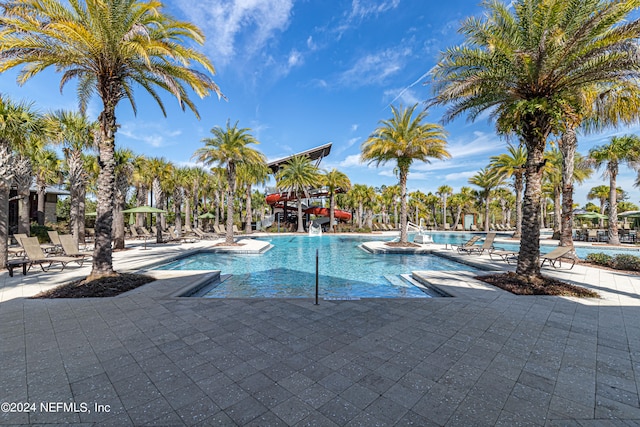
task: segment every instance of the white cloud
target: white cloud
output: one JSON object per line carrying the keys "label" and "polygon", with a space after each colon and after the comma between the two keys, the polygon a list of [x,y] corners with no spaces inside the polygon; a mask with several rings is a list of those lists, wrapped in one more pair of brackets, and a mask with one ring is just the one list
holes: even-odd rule
{"label": "white cloud", "polygon": [[339,77],[338,81],[343,85],[358,87],[373,84],[381,84],[390,76],[395,74],[403,68],[407,58],[411,53],[410,48],[390,48],[380,52],[368,54],[357,59],[351,68],[343,72]]}
{"label": "white cloud", "polygon": [[395,8],[400,4],[400,0],[392,0],[379,2],[375,0],[352,0],[352,5],[349,17],[352,18],[358,18],[363,19],[369,16],[375,16]]}
{"label": "white cloud", "polygon": [[313,39],[312,35],[307,38],[306,45],[307,43],[307,48],[312,51],[316,50],[318,47],[318,46]]}
{"label": "white cloud", "polygon": [[360,154],[353,154],[355,155],[350,155],[348,156],[341,162],[339,164],[340,167],[345,167],[361,166],[362,164],[361,158]]}
{"label": "white cloud", "polygon": [[210,54],[214,65],[219,66],[225,65],[231,62],[237,54],[241,54],[245,59],[260,51],[275,34],[286,29],[289,24],[294,0],[203,0],[196,2],[189,0],[178,0],[178,5],[191,21],[196,23],[205,33],[207,37],[205,48]]}
{"label": "white cloud", "polygon": [[399,99],[401,103],[408,106],[421,102],[413,90],[406,88],[396,88],[394,89],[385,90],[382,97],[386,100],[390,99],[394,102]]}
{"label": "white cloud", "polygon": [[462,179],[466,180],[475,174],[478,171],[466,171],[464,172],[452,173],[445,175],[445,180],[448,181],[454,181]]}
{"label": "white cloud", "polygon": [[153,123],[135,122],[129,122],[122,125],[122,126],[117,133],[117,137],[123,136],[131,140],[143,142],[152,147],[157,148],[173,145],[175,139],[181,135],[183,131],[177,130],[168,130],[161,126]]}
{"label": "white cloud", "polygon": [[473,131],[473,138],[471,141],[457,141],[449,143],[447,149],[451,155],[452,158],[456,159],[474,156],[481,154],[487,153],[501,149],[505,144],[505,142],[495,135],[479,131]]}
{"label": "white cloud", "polygon": [[357,131],[357,130],[359,126],[358,124],[355,124],[351,125],[351,131],[353,132]]}

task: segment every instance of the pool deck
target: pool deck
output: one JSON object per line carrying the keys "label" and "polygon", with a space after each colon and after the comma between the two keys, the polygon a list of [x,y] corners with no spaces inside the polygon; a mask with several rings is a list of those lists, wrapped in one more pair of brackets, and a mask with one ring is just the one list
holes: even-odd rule
{"label": "pool deck", "polygon": [[[596,290],[603,298],[519,297],[473,279],[473,273],[452,271],[416,273],[456,297],[428,299],[368,299],[356,301],[321,301],[316,307],[310,299],[271,300],[178,298],[174,296],[210,273],[152,272],[159,280],[115,298],[66,300],[34,300],[23,298],[64,282],[87,275],[90,263],[80,268],[70,265],[63,272],[31,270],[26,276],[0,273],[0,402],[37,403],[35,412],[0,412],[0,425],[42,424],[113,425],[373,426],[378,425],[623,426],[640,425],[640,276],[577,265],[571,270],[545,268],[543,273]],[[212,246],[211,240],[194,243],[154,245],[147,251],[129,241],[130,250],[114,253],[114,265],[118,271],[136,271],[150,264]],[[513,267],[484,255],[460,255],[439,245],[430,245],[439,253],[502,272]],[[80,411],[43,412],[40,402],[75,402]]]}

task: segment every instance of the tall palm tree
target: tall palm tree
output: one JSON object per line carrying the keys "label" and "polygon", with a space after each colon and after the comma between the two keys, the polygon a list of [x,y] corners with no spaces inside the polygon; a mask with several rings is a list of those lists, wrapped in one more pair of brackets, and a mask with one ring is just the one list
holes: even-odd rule
{"label": "tall palm tree", "polygon": [[[148,176],[152,177],[151,185],[152,195],[151,200],[152,206],[155,199],[155,208],[166,210],[166,193],[167,183],[170,179],[173,173],[174,169],[172,164],[162,157],[148,158],[145,164],[147,170]],[[157,243],[163,242],[162,232],[165,227],[164,219],[165,217],[163,213],[158,213],[156,216],[156,239]]]}
{"label": "tall palm tree", "polygon": [[277,187],[282,190],[286,190],[289,194],[293,193],[297,198],[298,221],[297,228],[297,232],[304,233],[304,228],[302,212],[302,198],[305,197],[309,198],[308,190],[316,187],[320,187],[322,183],[322,176],[319,170],[306,155],[296,155],[286,162],[276,174],[276,179]]}
{"label": "tall palm tree", "polygon": [[625,164],[635,170],[640,172],[640,137],[633,135],[626,135],[621,137],[613,137],[608,144],[601,146],[592,148],[589,152],[589,156],[594,166],[598,169],[605,167],[604,175],[609,177],[609,208],[608,231],[609,243],[615,245],[620,244],[618,233],[617,220],[617,185],[616,181],[620,166]]}
{"label": "tall palm tree", "polygon": [[[52,142],[63,145],[63,151],[66,161],[70,194],[70,230],[76,241],[80,242],[80,223],[84,223],[85,213],[81,206],[81,200],[85,198],[87,174],[84,168],[83,153],[91,152],[96,144],[95,138],[98,129],[97,122],[92,122],[84,115],[78,112],[59,110],[45,116],[45,120],[47,131]],[[121,247],[124,248],[124,242]]]}
{"label": "tall palm tree", "polygon": [[527,158],[526,148],[521,145],[516,146],[509,144],[507,148],[507,152],[496,156],[492,156],[490,160],[490,167],[495,168],[507,178],[513,176],[513,186],[515,191],[516,203],[516,229],[513,235],[514,238],[520,238],[522,231],[522,202],[524,183],[525,166]]}
{"label": "tall palm tree", "polygon": [[265,156],[248,145],[260,143],[250,134],[251,128],[239,128],[237,121],[232,127],[228,120],[225,128],[218,126],[211,129],[212,137],[203,139],[205,146],[196,150],[194,157],[199,161],[207,165],[216,165],[225,168],[227,185],[227,210],[225,243],[229,245],[234,244],[233,233],[234,202],[236,189],[236,176],[238,164],[258,164],[267,162]]}
{"label": "tall palm tree", "polygon": [[396,163],[399,176],[399,185],[401,190],[400,227],[400,244],[407,244],[407,177],[412,163],[417,160],[429,163],[431,159],[440,159],[449,158],[450,155],[446,149],[446,133],[440,125],[428,123],[423,123],[428,113],[424,110],[414,116],[417,104],[410,107],[398,109],[392,106],[393,118],[380,121],[380,125],[361,146],[361,157],[363,161],[379,165],[392,161]]}
{"label": "tall palm tree", "polygon": [[[387,212],[391,212],[390,211],[389,207],[393,208],[394,222],[395,227],[398,228],[398,203],[397,203],[401,193],[400,187],[397,185],[392,185],[384,188],[382,192],[382,196],[383,202],[387,209]],[[387,216],[387,224],[389,223],[389,219]]]}
{"label": "tall palm tree", "polygon": [[543,0],[518,0],[508,5],[496,1],[484,3],[485,13],[482,18],[467,18],[460,31],[467,37],[462,45],[445,51],[433,72],[435,95],[434,103],[451,105],[444,119],[448,121],[468,111],[472,120],[484,111],[490,109],[500,131],[517,134],[527,147],[526,186],[523,204],[523,219],[522,242],[516,271],[521,278],[527,280],[540,276],[539,252],[541,185],[544,148],[551,133],[562,131],[564,122],[582,107],[578,97],[586,88],[600,84],[605,85],[640,77],[640,57],[636,52],[638,20],[625,21],[638,6],[636,0],[620,1],[585,0],[578,2],[559,2]]}
{"label": "tall palm tree", "polygon": [[443,229],[447,222],[446,220],[446,216],[447,198],[453,193],[453,189],[449,186],[448,185],[444,185],[437,188],[436,194],[441,197],[442,203],[442,217]]}
{"label": "tall palm tree", "polygon": [[483,168],[474,175],[468,180],[468,182],[481,188],[479,195],[480,194],[483,200],[484,207],[485,207],[484,229],[487,233],[490,228],[490,208],[491,194],[492,190],[498,187],[504,183],[504,176],[495,170],[490,168]]}
{"label": "tall palm tree", "polygon": [[[199,116],[186,88],[190,88],[200,97],[207,96],[212,91],[221,96],[220,90],[210,77],[215,71],[208,58],[190,46],[191,42],[204,43],[203,33],[194,25],[176,20],[163,12],[163,5],[158,1],[143,2],[139,0],[91,0],[64,2],[56,0],[9,0],[1,4],[0,26],[4,29],[0,36],[0,73],[14,67],[24,66],[18,78],[20,84],[53,65],[62,74],[61,87],[74,78],[78,79],[77,89],[81,112],[86,111],[86,106],[92,95],[97,94],[101,100],[99,151],[101,169],[98,181],[98,196],[95,246],[92,271],[88,279],[114,274],[111,241],[112,237],[115,160],[115,135],[117,131],[116,108],[121,100],[128,99],[135,113],[134,84],[138,85],[148,92],[166,114],[158,89],[169,92],[176,98],[183,109],[188,108]],[[202,70],[191,68],[193,62]]]}
{"label": "tall palm tree", "polygon": [[245,223],[245,234],[252,234],[252,224],[253,220],[252,213],[252,185],[264,185],[268,180],[269,174],[272,172],[265,162],[262,163],[246,164],[241,165],[238,169],[238,176],[240,184],[245,187],[245,206],[246,210]]}
{"label": "tall palm tree", "polygon": [[[132,183],[135,188],[135,201],[136,207],[144,206],[148,204],[149,192],[153,181],[153,177],[147,167],[147,163],[148,159],[142,155],[138,155],[133,161],[133,166],[134,168],[132,178]],[[135,227],[143,227],[145,224],[145,213],[135,213]]]}
{"label": "tall palm tree", "polygon": [[335,208],[335,196],[338,191],[347,192],[351,187],[351,182],[346,174],[334,168],[329,171],[325,171],[323,179],[323,183],[327,188],[329,195],[329,205],[330,217],[328,232],[334,232]]}

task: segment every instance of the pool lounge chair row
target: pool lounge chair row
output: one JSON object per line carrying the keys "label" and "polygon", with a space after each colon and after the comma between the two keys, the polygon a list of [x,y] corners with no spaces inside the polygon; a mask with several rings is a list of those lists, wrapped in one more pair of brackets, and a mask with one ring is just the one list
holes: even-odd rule
{"label": "pool lounge chair row", "polygon": [[40,244],[37,237],[28,237],[23,234],[13,235],[22,249],[22,256],[9,260],[7,264],[10,276],[13,276],[13,268],[22,266],[24,275],[33,265],[39,265],[44,272],[48,271],[53,265],[60,264],[62,272],[68,263],[74,262],[81,266],[86,259],[93,255],[88,252],[83,252],[79,250],[77,243],[73,236],[69,235],[59,235],[55,233],[54,241],[58,242],[63,255],[59,255],[52,252],[46,254],[44,249],[52,246],[47,244],[43,245]]}

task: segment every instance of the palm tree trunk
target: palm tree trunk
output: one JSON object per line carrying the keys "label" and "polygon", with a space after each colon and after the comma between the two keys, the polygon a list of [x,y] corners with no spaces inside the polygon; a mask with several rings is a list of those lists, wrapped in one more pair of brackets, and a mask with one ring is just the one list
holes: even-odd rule
{"label": "palm tree trunk", "polygon": [[490,197],[488,193],[487,196],[485,200],[485,217],[484,232],[488,232],[490,228]]}
{"label": "palm tree trunk", "polygon": [[77,238],[79,244],[85,242],[85,234],[86,230],[85,223],[85,218],[86,204],[85,200],[86,196],[86,184],[84,181],[82,186],[81,186],[78,198],[78,217],[79,219],[77,225],[78,229],[78,233]]}
{"label": "palm tree trunk", "polygon": [[108,275],[114,275],[112,253],[112,242],[113,210],[115,186],[115,134],[117,127],[115,113],[115,105],[105,99],[104,109],[99,118],[101,130],[101,137],[98,145],[100,170],[97,183],[98,188],[97,201],[97,216],[95,226],[95,243],[92,270],[88,280]]}
{"label": "palm tree trunk", "polygon": [[9,207],[9,196],[12,178],[13,178],[12,163],[12,155],[7,141],[0,139],[0,269],[5,269],[8,256],[8,243],[9,229],[8,225]]}
{"label": "palm tree trunk", "polygon": [[561,226],[560,219],[562,214],[561,199],[561,188],[554,188],[554,215],[553,232],[552,239],[561,239]]}
{"label": "palm tree trunk", "polygon": [[226,231],[225,239],[225,243],[230,245],[234,243],[233,234],[233,224],[234,208],[233,203],[234,199],[235,179],[236,181],[235,170],[235,164],[231,162],[228,163],[227,170],[228,187],[226,200],[227,206]]}
{"label": "palm tree trunk", "polygon": [[560,141],[559,148],[563,158],[562,171],[562,210],[560,220],[560,246],[573,246],[572,234],[573,228],[573,178],[575,166],[575,155],[577,144],[577,138],[575,129],[569,128],[562,136]]}
{"label": "palm tree trunk", "polygon": [[21,156],[15,161],[14,172],[14,179],[17,189],[17,195],[19,196],[20,216],[18,223],[18,232],[23,233],[30,234],[30,215],[29,208],[30,188],[32,181],[32,168],[30,160],[27,157]]}
{"label": "palm tree trunk", "polygon": [[187,192],[186,192],[184,200],[185,208],[184,206],[185,214],[185,230],[187,231],[191,230],[191,196],[192,195]]}
{"label": "palm tree trunk", "polygon": [[364,209],[362,201],[361,201],[359,202],[358,203],[358,228],[362,229],[364,224]]}
{"label": "palm tree trunk", "polygon": [[252,234],[252,196],[251,194],[252,188],[251,184],[247,185],[246,200],[246,217],[245,230],[245,234]]}
{"label": "palm tree trunk", "polygon": [[522,223],[523,213],[522,209],[523,199],[523,177],[521,173],[516,173],[514,180],[514,187],[516,195],[516,229],[513,238],[521,238],[522,234]]}
{"label": "palm tree trunk", "polygon": [[175,227],[175,233],[177,237],[182,237],[182,222],[181,211],[182,199],[183,199],[180,187],[176,187],[174,191],[173,197],[174,207],[174,211],[175,221],[174,219]]}
{"label": "palm tree trunk", "polygon": [[331,232],[335,231],[334,230],[335,212],[335,196],[333,191],[331,191],[329,196],[330,198],[330,204],[329,202],[330,209],[330,213],[329,218],[330,218],[328,231]]}
{"label": "palm tree trunk", "polygon": [[[146,186],[142,185],[138,189],[136,196],[136,206],[138,207],[143,206],[147,204],[148,196],[148,191]],[[135,224],[136,227],[143,227],[145,223],[145,213],[135,213],[136,217]]]}
{"label": "palm tree trunk", "polygon": [[116,200],[114,203],[113,218],[114,222],[113,227],[113,249],[124,249],[125,247],[124,217],[122,212],[124,207],[124,201]]}
{"label": "palm tree trunk", "polygon": [[43,226],[45,223],[45,206],[46,188],[46,184],[42,182],[37,182],[37,221],[39,225]]}
{"label": "palm tree trunk", "polygon": [[610,183],[609,206],[608,243],[614,245],[618,245],[620,244],[618,232],[617,221],[617,175],[618,171],[616,166],[612,166],[613,161],[610,161],[609,166]]}
{"label": "palm tree trunk", "polygon": [[399,167],[399,181],[401,193],[400,222],[400,243],[408,243],[407,224],[407,191],[406,186],[408,169],[407,171],[404,167]]}
{"label": "palm tree trunk", "polygon": [[298,219],[297,232],[299,233],[303,233],[305,232],[303,223],[302,210],[302,195],[298,195],[297,204],[298,215]]}
{"label": "palm tree trunk", "polygon": [[540,277],[539,252],[540,246],[539,242],[540,230],[540,214],[542,187],[542,166],[544,145],[544,140],[540,141],[540,136],[532,136],[533,143],[528,144],[528,153],[526,165],[526,182],[523,205],[522,235],[516,273],[527,280]]}

